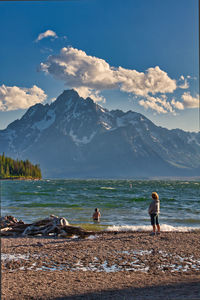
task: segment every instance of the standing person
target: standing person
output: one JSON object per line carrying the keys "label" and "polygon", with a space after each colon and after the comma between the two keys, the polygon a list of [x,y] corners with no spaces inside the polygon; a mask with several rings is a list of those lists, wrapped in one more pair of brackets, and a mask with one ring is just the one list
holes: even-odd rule
{"label": "standing person", "polygon": [[97,208],[95,208],[95,210],[93,214],[93,220],[99,222],[100,220],[101,215],[99,209]]}
{"label": "standing person", "polygon": [[151,218],[151,224],[153,228],[153,233],[152,231],[151,235],[155,235],[156,233],[156,226],[157,228],[157,234],[160,234],[160,227],[159,223],[158,216],[160,212],[160,202],[158,194],[155,192],[153,192],[152,195],[152,199],[153,199],[149,206],[148,212]]}

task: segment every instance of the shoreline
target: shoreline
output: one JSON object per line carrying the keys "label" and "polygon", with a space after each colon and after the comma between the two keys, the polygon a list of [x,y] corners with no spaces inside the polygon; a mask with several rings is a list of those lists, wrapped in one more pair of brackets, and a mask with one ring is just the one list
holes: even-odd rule
{"label": "shoreline", "polygon": [[1,241],[2,263],[2,300],[13,299],[129,299],[163,299],[167,292],[168,299],[200,299],[200,293],[199,287],[200,281],[200,231],[195,232],[162,232],[160,236],[151,237],[148,232],[101,232],[83,239],[79,238],[38,237],[18,238],[9,238],[3,237]]}
{"label": "shoreline", "polygon": [[0,181],[4,181],[9,180],[7,181],[12,180],[10,181],[15,180],[20,180],[31,181],[33,180],[38,181],[43,179],[41,178],[33,178],[19,177],[8,178],[10,177],[6,178],[0,178]]}
{"label": "shoreline", "polygon": [[[77,177],[70,177],[56,178],[58,177],[52,178],[54,177],[48,178],[50,177],[44,178],[34,178],[32,179],[41,180],[76,180],[74,181],[83,180],[93,180],[99,181],[97,180],[113,181],[158,181],[200,181],[200,176],[190,176],[192,177],[184,176],[159,176],[154,176],[152,177],[115,177],[107,177],[109,178],[101,177],[85,177],[81,178]],[[15,177],[11,178],[10,177],[6,178],[0,178],[0,182],[2,180],[16,179],[16,180],[21,178],[22,179],[28,179],[25,177]]]}

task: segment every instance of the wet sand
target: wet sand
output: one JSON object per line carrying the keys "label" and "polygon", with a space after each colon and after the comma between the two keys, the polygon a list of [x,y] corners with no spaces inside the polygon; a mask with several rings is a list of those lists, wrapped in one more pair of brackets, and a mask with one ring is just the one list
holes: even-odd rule
{"label": "wet sand", "polygon": [[84,239],[73,238],[67,239],[53,238],[1,238],[2,264],[2,299],[128,299],[200,299],[200,231],[195,232],[164,232],[159,236],[150,236],[148,232],[135,232],[103,233]]}

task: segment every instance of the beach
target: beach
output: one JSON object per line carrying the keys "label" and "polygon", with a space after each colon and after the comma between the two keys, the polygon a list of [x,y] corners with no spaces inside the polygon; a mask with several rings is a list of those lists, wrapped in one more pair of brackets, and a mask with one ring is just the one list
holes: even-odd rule
{"label": "beach", "polygon": [[2,266],[2,299],[103,299],[200,299],[200,230],[190,232],[163,232],[159,235],[151,237],[148,232],[101,232],[83,239],[75,236],[71,238],[40,237],[18,238],[1,238]]}

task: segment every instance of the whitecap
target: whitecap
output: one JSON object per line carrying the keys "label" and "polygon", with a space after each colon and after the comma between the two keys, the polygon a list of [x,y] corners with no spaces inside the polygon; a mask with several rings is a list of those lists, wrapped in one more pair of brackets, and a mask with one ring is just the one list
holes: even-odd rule
{"label": "whitecap", "polygon": [[[152,226],[150,225],[124,225],[118,226],[114,225],[112,226],[108,226],[106,229],[106,231],[118,231],[118,232],[122,231],[133,232],[138,231],[136,232],[143,231],[152,231]],[[161,227],[161,231],[166,232],[189,232],[197,230],[200,230],[200,227],[195,227],[179,226],[175,226],[164,224],[163,224],[159,227]]]}
{"label": "whitecap", "polygon": [[115,190],[117,188],[109,187],[100,187],[100,189],[111,190]]}

